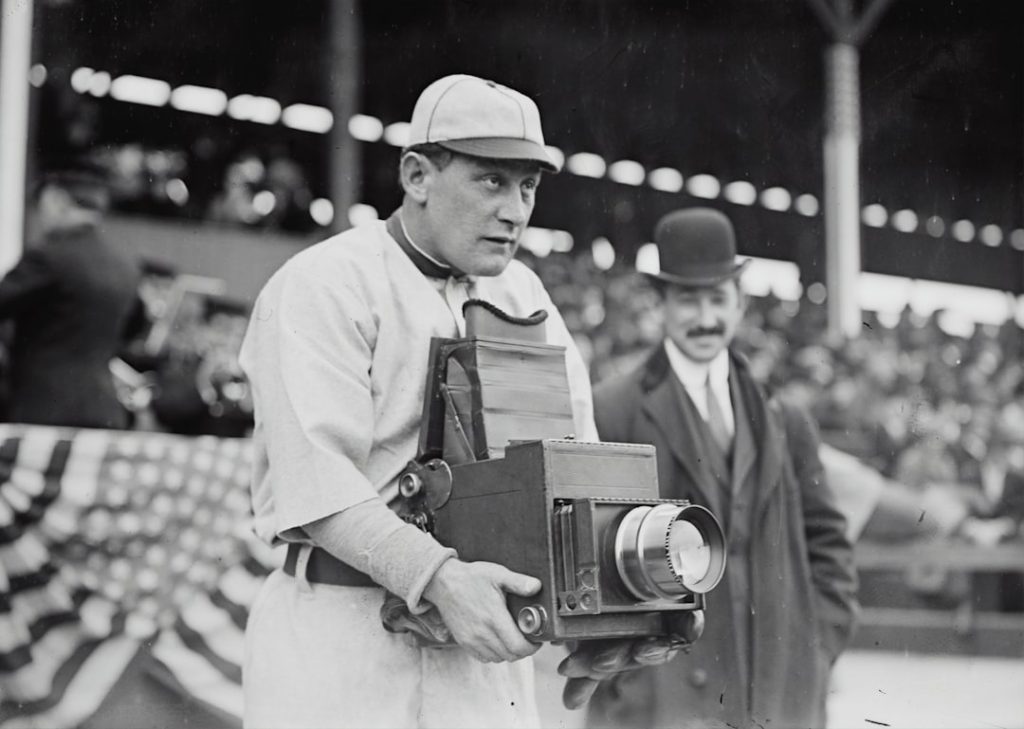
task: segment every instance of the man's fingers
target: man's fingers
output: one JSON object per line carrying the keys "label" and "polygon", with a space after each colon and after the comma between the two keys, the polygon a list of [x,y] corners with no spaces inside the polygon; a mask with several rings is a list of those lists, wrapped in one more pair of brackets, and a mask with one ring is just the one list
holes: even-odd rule
{"label": "man's fingers", "polygon": [[556,670],[558,674],[570,678],[581,678],[590,676],[591,672],[589,657],[583,656],[573,653],[561,661]]}
{"label": "man's fingers", "polygon": [[563,691],[563,704],[567,709],[574,710],[585,706],[593,695],[599,685],[599,681],[587,678],[570,678],[567,681]]}
{"label": "man's fingers", "polygon": [[560,663],[557,670],[559,674],[572,678],[592,677],[599,678],[624,670],[630,662],[632,643],[627,640],[615,640],[613,641],[598,641],[584,642]]}
{"label": "man's fingers", "polygon": [[633,646],[632,653],[632,657],[635,662],[640,665],[658,665],[667,662],[673,658],[677,650],[666,640],[657,638],[635,642]]}
{"label": "man's fingers", "polygon": [[514,661],[535,654],[541,645],[527,640],[510,616],[506,619],[501,620],[499,625],[495,626],[496,637],[503,643],[503,648],[507,657],[506,660]]}
{"label": "man's fingers", "polygon": [[428,586],[429,594],[425,591],[424,595],[435,604],[456,642],[464,647],[480,660],[485,662],[514,661],[533,654],[539,647],[525,638],[510,614],[506,602],[506,591],[528,596],[541,588],[540,581],[532,577],[513,572],[497,564],[486,562],[467,563],[452,559],[442,564]]}
{"label": "man's fingers", "polygon": [[495,663],[504,661],[502,656],[496,651],[486,644],[473,644],[467,643],[462,646],[469,650],[477,660],[486,663]]}
{"label": "man's fingers", "polygon": [[614,673],[623,670],[630,661],[633,643],[625,641],[615,641],[596,652],[591,664],[593,670],[599,673]]}

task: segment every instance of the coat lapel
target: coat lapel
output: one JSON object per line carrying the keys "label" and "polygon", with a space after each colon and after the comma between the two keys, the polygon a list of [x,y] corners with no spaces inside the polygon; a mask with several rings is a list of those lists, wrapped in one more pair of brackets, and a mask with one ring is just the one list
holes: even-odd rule
{"label": "coat lapel", "polygon": [[734,354],[732,358],[731,373],[742,398],[750,433],[755,446],[756,455],[746,469],[748,474],[755,462],[758,466],[755,486],[754,511],[755,518],[759,517],[779,486],[784,457],[788,457],[784,427],[768,406],[766,396],[750,375],[745,363],[740,357]]}
{"label": "coat lapel", "polygon": [[666,443],[678,465],[709,507],[719,503],[713,484],[707,483],[701,463],[704,456],[699,449],[697,439],[688,424],[672,380],[671,369],[663,347],[658,347],[647,363],[642,385],[643,394],[642,409],[649,418],[656,431],[661,435],[661,442]]}
{"label": "coat lapel", "polygon": [[743,388],[740,383],[736,366],[731,364],[729,382],[735,420],[735,438],[733,446],[732,481],[734,492],[743,486],[751,469],[757,460],[757,446],[755,442],[755,431],[748,413],[749,409]]}

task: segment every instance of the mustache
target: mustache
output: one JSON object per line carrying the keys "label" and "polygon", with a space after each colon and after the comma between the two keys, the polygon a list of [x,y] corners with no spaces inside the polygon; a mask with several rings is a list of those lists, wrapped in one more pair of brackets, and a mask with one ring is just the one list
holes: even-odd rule
{"label": "mustache", "polygon": [[720,325],[713,327],[699,327],[689,331],[686,336],[689,338],[695,338],[705,336],[720,336],[724,335],[724,326]]}

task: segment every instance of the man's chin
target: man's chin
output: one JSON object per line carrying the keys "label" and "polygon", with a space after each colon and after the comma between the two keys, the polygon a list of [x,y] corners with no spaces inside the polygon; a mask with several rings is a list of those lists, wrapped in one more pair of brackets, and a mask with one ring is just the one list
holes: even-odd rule
{"label": "man's chin", "polygon": [[465,272],[470,275],[488,277],[497,276],[504,272],[512,259],[512,252],[505,254],[498,254],[481,257],[473,261]]}
{"label": "man's chin", "polygon": [[703,343],[691,342],[687,342],[685,347],[680,348],[685,355],[695,362],[704,363],[712,361],[725,347],[724,343],[720,340],[713,342]]}

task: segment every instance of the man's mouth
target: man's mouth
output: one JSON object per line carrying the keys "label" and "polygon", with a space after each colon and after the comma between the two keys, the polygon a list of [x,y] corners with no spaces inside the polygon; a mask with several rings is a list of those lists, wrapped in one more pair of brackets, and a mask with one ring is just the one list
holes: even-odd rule
{"label": "man's mouth", "polygon": [[504,236],[489,236],[484,238],[486,241],[500,245],[510,245],[510,246],[515,244],[515,238]]}

